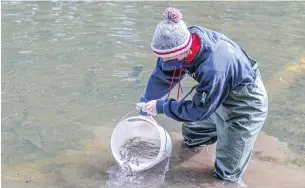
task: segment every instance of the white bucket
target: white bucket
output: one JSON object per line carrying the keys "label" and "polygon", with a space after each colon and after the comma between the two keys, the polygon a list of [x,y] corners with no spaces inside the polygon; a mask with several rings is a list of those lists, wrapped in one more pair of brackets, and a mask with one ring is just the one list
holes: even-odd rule
{"label": "white bucket", "polygon": [[159,140],[160,148],[158,155],[154,158],[146,161],[137,165],[135,164],[130,164],[129,166],[131,170],[136,172],[145,170],[150,168],[162,161],[169,156],[172,150],[172,143],[169,135],[166,130],[155,122],[143,116],[138,116],[134,117],[131,117],[124,120],[119,123],[114,130],[112,134],[111,141],[111,147],[112,153],[114,157],[121,167],[125,163],[121,159],[120,151],[120,147],[129,139],[133,137],[139,137],[144,140],[157,139]]}

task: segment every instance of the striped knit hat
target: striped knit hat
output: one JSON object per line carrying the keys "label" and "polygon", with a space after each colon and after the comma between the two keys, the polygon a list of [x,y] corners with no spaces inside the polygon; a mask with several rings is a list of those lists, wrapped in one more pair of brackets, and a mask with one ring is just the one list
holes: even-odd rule
{"label": "striped knit hat", "polygon": [[190,33],[186,25],[182,19],[182,13],[178,9],[172,8],[167,8],[163,14],[164,20],[157,25],[153,37],[151,46],[153,54],[159,57],[172,57],[180,54],[189,50],[192,42]]}

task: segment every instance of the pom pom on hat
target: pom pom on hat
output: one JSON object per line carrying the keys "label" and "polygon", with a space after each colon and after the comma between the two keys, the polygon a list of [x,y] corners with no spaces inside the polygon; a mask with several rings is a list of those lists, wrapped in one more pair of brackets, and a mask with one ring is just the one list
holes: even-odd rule
{"label": "pom pom on hat", "polygon": [[180,10],[177,9],[172,7],[168,7],[170,8],[167,8],[163,14],[163,18],[167,20],[171,21],[175,23],[177,23],[182,20],[182,12],[181,14]]}

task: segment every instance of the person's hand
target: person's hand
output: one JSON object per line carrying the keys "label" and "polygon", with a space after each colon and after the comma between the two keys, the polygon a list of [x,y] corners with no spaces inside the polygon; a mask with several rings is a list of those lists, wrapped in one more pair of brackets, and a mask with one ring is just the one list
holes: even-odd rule
{"label": "person's hand", "polygon": [[145,103],[142,108],[142,111],[147,113],[153,116],[156,116],[157,115],[156,102],[157,102],[156,100],[152,100],[152,101]]}

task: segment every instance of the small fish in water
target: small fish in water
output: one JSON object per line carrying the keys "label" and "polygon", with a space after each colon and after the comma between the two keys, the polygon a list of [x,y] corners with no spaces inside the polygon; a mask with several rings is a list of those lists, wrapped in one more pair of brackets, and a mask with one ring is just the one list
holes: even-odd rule
{"label": "small fish in water", "polygon": [[94,91],[98,90],[97,89],[97,76],[95,72],[95,68],[93,65],[84,76],[84,85],[85,89],[84,93],[87,95],[90,94],[94,94]]}
{"label": "small fish in water", "polygon": [[24,181],[27,183],[31,182],[31,180],[26,180],[28,181]]}
{"label": "small fish in water", "polygon": [[138,166],[146,159],[152,159],[158,156],[160,147],[153,143],[142,140],[141,139],[140,137],[133,137],[129,139],[121,146],[120,151],[121,159],[126,165],[135,164]]}
{"label": "small fish in water", "polygon": [[142,65],[136,65],[132,66],[132,68],[131,77],[136,78],[140,77],[141,73],[143,72],[144,68]]}
{"label": "small fish in water", "polygon": [[119,71],[115,70],[114,72],[114,76],[119,77],[127,77],[127,79],[135,79],[139,78],[144,69],[145,68],[141,65],[133,65],[131,69],[132,70],[126,71]]}

